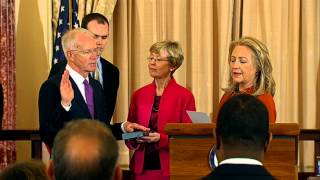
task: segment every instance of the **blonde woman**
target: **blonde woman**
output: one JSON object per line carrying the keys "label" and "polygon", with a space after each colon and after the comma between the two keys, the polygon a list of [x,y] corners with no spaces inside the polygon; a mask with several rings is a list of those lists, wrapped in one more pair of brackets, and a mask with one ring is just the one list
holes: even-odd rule
{"label": "blonde woman", "polygon": [[219,110],[222,106],[229,98],[238,93],[245,93],[250,94],[257,97],[264,104],[268,110],[269,118],[269,123],[275,123],[276,119],[276,111],[275,104],[273,98],[275,91],[275,84],[274,80],[272,76],[272,66],[269,57],[269,53],[267,47],[260,41],[254,38],[250,37],[244,37],[240,39],[231,43],[229,47],[229,55],[228,59],[229,63],[229,75],[228,86],[222,90],[226,91],[221,99],[219,105]]}
{"label": "blonde woman", "polygon": [[167,41],[154,43],[150,48],[150,56],[147,58],[148,62],[149,75],[154,79],[151,83],[139,89],[132,95],[128,118],[128,122],[133,122],[144,126],[150,128],[150,132],[149,135],[134,141],[125,141],[129,149],[135,150],[134,154],[130,162],[130,168],[133,172],[133,179],[142,180],[148,179],[157,180],[169,180],[169,151],[168,136],[164,133],[164,128],[167,123],[192,123],[186,111],[195,111],[195,102],[194,97],[190,91],[178,84],[173,77],[174,72],[180,67],[184,59],[181,47],[177,42]]}

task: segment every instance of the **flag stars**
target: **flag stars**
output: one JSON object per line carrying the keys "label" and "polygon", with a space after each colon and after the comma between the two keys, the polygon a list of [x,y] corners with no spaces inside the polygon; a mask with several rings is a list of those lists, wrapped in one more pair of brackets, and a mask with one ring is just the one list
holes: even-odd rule
{"label": "flag stars", "polygon": [[[55,43],[52,47],[53,55],[52,60],[52,64],[58,63],[61,61],[65,60],[65,55],[64,57],[63,49],[61,43],[61,39],[65,32],[67,32],[70,30],[70,26],[72,26],[72,29],[80,27],[80,25],[78,19],[78,15],[79,15],[77,11],[78,9],[77,0],[60,0],[61,4],[60,3],[60,8],[58,9],[59,15],[57,22],[56,20],[57,27],[55,35]],[[72,2],[72,4],[69,3]]]}

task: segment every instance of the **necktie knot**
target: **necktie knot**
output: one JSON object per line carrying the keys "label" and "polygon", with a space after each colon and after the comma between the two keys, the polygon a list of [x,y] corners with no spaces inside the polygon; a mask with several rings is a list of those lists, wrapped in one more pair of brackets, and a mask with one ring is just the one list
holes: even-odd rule
{"label": "necktie knot", "polygon": [[84,83],[85,91],[85,95],[88,109],[92,118],[94,118],[94,108],[93,93],[93,89],[92,87],[86,79],[85,79],[83,83]]}
{"label": "necktie knot", "polygon": [[84,83],[85,87],[86,86],[90,85],[87,79],[85,79],[83,83]]}

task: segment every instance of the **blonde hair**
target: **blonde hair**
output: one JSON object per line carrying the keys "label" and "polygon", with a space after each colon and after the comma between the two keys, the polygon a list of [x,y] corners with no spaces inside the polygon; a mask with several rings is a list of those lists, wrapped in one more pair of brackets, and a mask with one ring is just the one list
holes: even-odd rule
{"label": "blonde hair", "polygon": [[[235,47],[240,46],[244,46],[248,47],[251,51],[252,56],[254,60],[254,64],[256,68],[256,76],[255,80],[254,85],[253,84],[255,90],[253,94],[252,95],[256,96],[265,93],[270,93],[273,97],[275,93],[275,83],[274,79],[272,75],[272,71],[273,69],[271,64],[268,50],[266,46],[260,41],[259,40],[252,37],[244,37],[240,39],[232,42],[230,43],[229,49],[228,62],[230,63],[232,53]],[[229,74],[228,87],[223,89],[225,92],[229,92],[234,91],[237,87],[236,88],[236,83],[234,83],[231,75],[231,69],[229,69]]]}
{"label": "blonde hair", "polygon": [[169,56],[167,57],[171,66],[175,68],[175,70],[170,74],[172,75],[176,69],[177,69],[182,65],[184,58],[182,49],[178,42],[172,41],[160,41],[162,42],[157,42],[150,47],[149,51],[155,53],[159,54],[160,52],[167,51],[167,52]]}

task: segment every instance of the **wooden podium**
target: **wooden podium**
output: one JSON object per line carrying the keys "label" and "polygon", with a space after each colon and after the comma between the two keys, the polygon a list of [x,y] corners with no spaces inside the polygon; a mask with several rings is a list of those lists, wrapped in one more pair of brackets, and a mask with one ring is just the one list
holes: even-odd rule
{"label": "wooden podium", "polygon": [[[210,173],[211,169],[209,165],[209,152],[212,146],[215,142],[213,136],[213,129],[215,128],[215,124],[193,124],[171,123],[173,124],[166,124],[165,131],[169,136],[170,160],[170,175],[172,180],[183,179],[199,179]],[[263,163],[270,173],[278,179],[291,180],[298,179],[297,161],[298,153],[298,145],[299,125],[294,123],[277,123],[270,125],[270,130],[273,134],[273,138],[270,147],[266,153],[265,158]]]}

